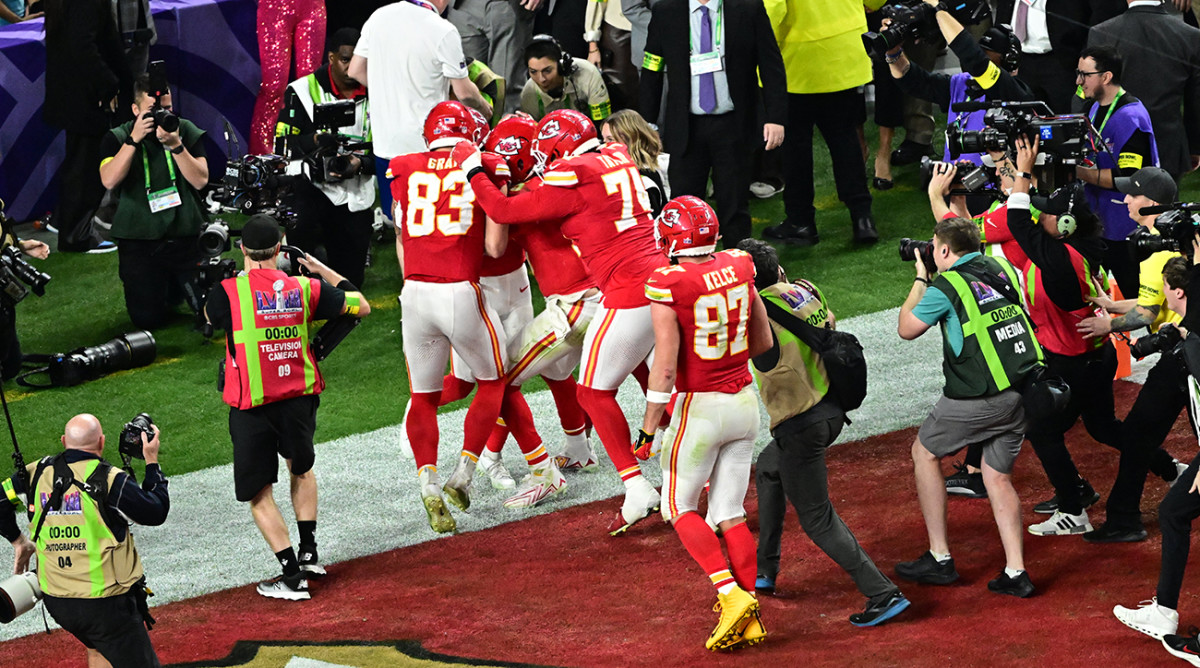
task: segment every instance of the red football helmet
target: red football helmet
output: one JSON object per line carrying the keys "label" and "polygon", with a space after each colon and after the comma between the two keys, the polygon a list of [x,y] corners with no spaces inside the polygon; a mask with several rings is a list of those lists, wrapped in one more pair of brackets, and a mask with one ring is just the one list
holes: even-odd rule
{"label": "red football helmet", "polygon": [[423,133],[427,146],[431,149],[450,148],[464,139],[477,143],[479,128],[477,122],[465,105],[457,101],[443,101],[434,106],[425,120]]}
{"label": "red football helmet", "polygon": [[714,252],[718,237],[719,226],[716,214],[706,202],[695,196],[680,196],[668,202],[655,222],[655,234],[660,246],[669,257],[688,256],[703,256]]}
{"label": "red football helmet", "polygon": [[478,147],[482,148],[487,136],[490,132],[491,128],[489,119],[480,112],[473,108],[469,108],[469,111],[476,122],[478,130],[478,136],[475,142]]}
{"label": "red football helmet", "polygon": [[499,122],[487,137],[484,146],[484,150],[501,156],[505,159],[512,174],[512,183],[522,183],[528,179],[534,169],[534,160],[532,152],[535,136],[537,132],[537,124],[529,118],[511,116]]}
{"label": "red football helmet", "polygon": [[550,112],[539,122],[533,149],[533,155],[538,164],[539,170],[559,159],[572,156],[597,147],[599,142],[594,124],[587,116],[573,109],[562,109]]}

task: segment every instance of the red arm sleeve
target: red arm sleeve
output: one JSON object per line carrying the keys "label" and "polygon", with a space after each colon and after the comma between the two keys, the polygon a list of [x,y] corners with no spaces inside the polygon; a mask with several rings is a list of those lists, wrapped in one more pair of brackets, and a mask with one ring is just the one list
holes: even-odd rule
{"label": "red arm sleeve", "polygon": [[559,188],[543,187],[532,190],[526,190],[506,198],[485,174],[477,173],[471,179],[471,185],[477,201],[491,219],[497,223],[506,224],[534,223],[562,219],[581,210],[579,192],[572,188]]}

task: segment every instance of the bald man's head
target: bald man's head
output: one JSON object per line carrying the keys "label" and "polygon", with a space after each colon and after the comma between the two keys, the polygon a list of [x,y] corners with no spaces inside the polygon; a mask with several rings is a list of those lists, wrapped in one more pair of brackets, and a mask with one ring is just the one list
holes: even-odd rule
{"label": "bald man's head", "polygon": [[100,423],[96,417],[90,414],[81,414],[72,418],[66,425],[62,438],[63,448],[81,450],[98,455],[103,453],[104,437]]}

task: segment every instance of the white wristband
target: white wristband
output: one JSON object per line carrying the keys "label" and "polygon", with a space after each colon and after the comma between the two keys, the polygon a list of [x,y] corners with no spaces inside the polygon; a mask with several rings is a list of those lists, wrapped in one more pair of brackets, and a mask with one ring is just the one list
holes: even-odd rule
{"label": "white wristband", "polygon": [[646,395],[646,399],[648,403],[665,404],[669,403],[671,398],[671,393],[669,392],[656,391],[652,390],[647,390]]}

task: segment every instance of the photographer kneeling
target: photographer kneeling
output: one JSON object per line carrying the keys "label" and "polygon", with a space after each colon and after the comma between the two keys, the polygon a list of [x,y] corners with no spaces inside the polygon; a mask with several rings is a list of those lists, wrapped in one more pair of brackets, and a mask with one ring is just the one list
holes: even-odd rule
{"label": "photographer kneeling", "polygon": [[[296,215],[296,225],[288,230],[289,243],[319,256],[321,246],[329,266],[357,286],[362,287],[373,222],[373,207],[377,196],[373,156],[360,152],[348,152],[337,145],[342,142],[362,143],[370,140],[369,105],[365,88],[346,73],[360,32],[351,28],[341,28],[327,41],[328,66],[291,83],[286,91],[276,130],[277,141],[284,139],[286,153],[292,160],[292,170],[302,170],[309,179],[293,185],[293,205]],[[316,107],[344,100],[353,101],[353,123],[338,128],[322,127]]]}
{"label": "photographer kneeling", "polygon": [[100,173],[104,186],[119,193],[110,233],[118,242],[119,276],[123,284],[127,311],[136,328],[155,329],[166,324],[174,305],[188,296],[200,255],[198,237],[206,218],[199,190],[207,185],[209,173],[202,140],[204,132],[188,121],[169,114],[172,100],[167,86],[152,82],[148,74],[135,79],[133,111],[135,119],[110,131],[102,141]]}
{"label": "photographer kneeling", "polygon": [[[24,573],[35,550],[38,557],[38,579],[46,609],[55,620],[88,648],[88,666],[144,667],[160,665],[146,630],[155,622],[148,612],[143,568],[130,529],[130,522],[153,527],[165,523],[170,507],[167,482],[158,464],[160,445],[157,426],[151,436],[139,431],[143,456],[146,462],[145,478],[140,488],[131,476],[101,459],[106,441],[100,423],[92,414],[79,414],[68,422],[61,440],[65,452],[27,466],[27,475],[33,487],[26,496],[35,510],[29,521],[32,541],[20,532],[12,512],[24,505],[18,495],[26,494],[25,484],[17,476],[2,483],[6,503],[0,504],[0,535],[11,542],[15,548],[14,572]],[[35,499],[47,499],[39,505],[31,503]]]}

